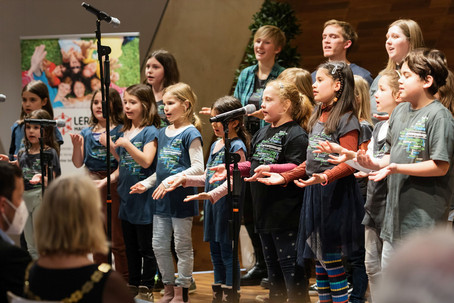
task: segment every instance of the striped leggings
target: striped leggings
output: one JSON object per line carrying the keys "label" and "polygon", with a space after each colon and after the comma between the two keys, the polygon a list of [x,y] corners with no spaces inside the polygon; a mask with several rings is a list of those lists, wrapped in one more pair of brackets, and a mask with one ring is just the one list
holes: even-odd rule
{"label": "striped leggings", "polygon": [[339,302],[348,302],[348,289],[347,280],[340,253],[329,253],[324,255],[323,261],[316,260],[316,279],[318,290],[320,303]]}

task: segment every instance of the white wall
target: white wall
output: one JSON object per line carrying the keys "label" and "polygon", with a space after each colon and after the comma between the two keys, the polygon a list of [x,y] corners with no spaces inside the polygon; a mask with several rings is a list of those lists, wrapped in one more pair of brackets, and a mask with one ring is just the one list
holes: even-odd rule
{"label": "white wall", "polygon": [[[7,95],[6,103],[0,103],[0,153],[7,152],[10,142],[10,126],[19,118],[21,102],[20,36],[32,36],[70,34],[93,33],[96,29],[96,17],[81,7],[82,0],[0,0],[0,93]],[[130,1],[112,0],[86,0],[87,3],[116,17],[121,20],[121,27],[115,28],[103,21],[101,28],[101,33],[130,32],[140,32],[140,56],[144,58],[168,0],[134,0]]]}

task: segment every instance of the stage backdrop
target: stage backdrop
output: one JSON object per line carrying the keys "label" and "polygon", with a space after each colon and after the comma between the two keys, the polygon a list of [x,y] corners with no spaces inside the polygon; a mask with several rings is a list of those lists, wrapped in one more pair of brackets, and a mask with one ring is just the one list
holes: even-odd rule
{"label": "stage backdrop", "polygon": [[[83,34],[79,35],[71,35],[39,37],[21,37],[21,56],[22,87],[33,80],[42,80],[48,87],[51,101],[53,106],[55,119],[63,119],[66,123],[65,127],[59,128],[65,142],[61,147],[60,159],[62,174],[73,173],[77,170],[72,163],[72,146],[69,133],[78,133],[88,125],[91,114],[90,105],[92,94],[95,90],[100,88],[99,69],[97,50],[97,41],[94,34]],[[113,34],[103,34],[101,43],[110,47],[112,51],[109,56],[111,64],[111,89],[117,89],[123,97],[124,88],[140,82],[139,39],[139,33],[117,33]]]}

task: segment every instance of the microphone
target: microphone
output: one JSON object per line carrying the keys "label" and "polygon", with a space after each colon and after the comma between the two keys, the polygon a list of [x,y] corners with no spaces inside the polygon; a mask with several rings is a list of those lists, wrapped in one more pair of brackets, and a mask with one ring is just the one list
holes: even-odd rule
{"label": "microphone", "polygon": [[48,126],[65,127],[66,124],[65,121],[60,119],[56,120],[40,119],[24,119],[24,122],[27,123],[31,124],[44,126]]}
{"label": "microphone", "polygon": [[246,115],[250,114],[256,111],[256,107],[252,104],[249,104],[245,106],[228,112],[226,112],[210,118],[210,122],[222,122],[239,116]]}
{"label": "microphone", "polygon": [[120,24],[120,20],[114,17],[109,15],[105,12],[97,9],[91,5],[85,2],[82,2],[81,6],[82,6],[88,11],[93,14],[97,16],[98,19],[103,20],[107,22],[112,24],[114,27],[118,27]]}
{"label": "microphone", "polygon": [[6,96],[4,94],[0,94],[0,102],[5,102],[6,100]]}

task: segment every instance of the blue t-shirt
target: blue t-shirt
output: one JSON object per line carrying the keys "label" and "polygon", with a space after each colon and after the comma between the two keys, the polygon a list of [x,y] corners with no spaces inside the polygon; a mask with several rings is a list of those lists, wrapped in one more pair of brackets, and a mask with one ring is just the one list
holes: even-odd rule
{"label": "blue t-shirt", "polygon": [[[24,131],[25,124],[24,123],[20,124],[16,121],[11,128],[12,132],[11,142],[10,144],[9,153],[9,157],[11,161],[15,160],[13,156],[18,154],[19,150],[25,147],[23,140],[25,132]],[[64,143],[63,138],[59,130],[55,126],[54,131],[55,129],[55,137],[57,141],[58,144],[61,145]]]}
{"label": "blue t-shirt", "polygon": [[[84,163],[87,168],[91,171],[106,171],[106,147],[102,145],[99,141],[99,136],[95,136],[95,135],[92,131],[94,127],[88,127],[84,129],[80,133],[84,139]],[[110,131],[110,137],[114,143],[119,136],[119,132],[122,127],[120,124]],[[111,155],[110,165],[111,171],[116,169],[118,165],[118,161]]]}
{"label": "blue t-shirt", "polygon": [[[200,132],[193,126],[189,126],[185,130],[173,137],[169,137],[165,134],[166,128],[160,129],[158,135],[158,154],[157,152],[158,164],[156,169],[157,177],[157,185],[167,178],[185,170],[191,166],[189,152],[189,148],[193,140],[201,138]],[[155,201],[156,205],[155,214],[163,216],[182,218],[198,215],[198,201],[183,202],[184,198],[189,195],[193,195],[197,192],[195,187],[178,187],[173,191],[169,192],[161,199]]]}
{"label": "blue t-shirt", "polygon": [[[229,224],[228,222],[232,209],[230,209],[225,197],[223,197],[213,204],[208,200],[204,200],[204,241],[208,242],[213,241],[215,242],[228,243],[232,242],[229,236]],[[220,181],[210,184],[209,181],[215,172],[209,168],[225,163],[225,147],[214,153],[213,152],[216,142],[211,145],[211,147],[209,156],[206,167],[206,171],[205,192],[208,192],[220,186],[225,181]],[[242,149],[246,155],[247,151],[245,144],[239,138],[235,138],[230,145],[230,152],[235,153]]]}
{"label": "blue t-shirt", "polygon": [[[155,172],[156,164],[156,158],[154,159],[152,164],[147,168],[141,167],[123,147],[117,148],[117,152],[120,158],[119,167],[119,177],[117,190],[121,199],[119,211],[119,218],[127,221],[133,224],[151,224],[153,216],[153,201],[150,197],[152,190],[146,192],[141,194],[129,194],[130,187],[138,182],[143,180]],[[144,146],[156,139],[158,131],[155,126],[148,126],[129,141],[142,152],[144,147]],[[120,133],[120,137],[124,137],[124,133]]]}

